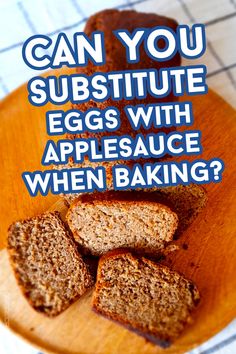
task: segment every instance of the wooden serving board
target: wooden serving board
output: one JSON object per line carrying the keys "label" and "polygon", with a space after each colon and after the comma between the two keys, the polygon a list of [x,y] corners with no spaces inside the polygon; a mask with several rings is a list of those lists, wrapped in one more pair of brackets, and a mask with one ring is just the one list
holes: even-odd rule
{"label": "wooden serving board", "polygon": [[[202,129],[203,158],[221,157],[225,163],[222,183],[206,185],[209,201],[205,210],[178,241],[180,246],[185,245],[167,261],[175,269],[182,272],[197,284],[201,293],[202,300],[194,316],[194,322],[169,349],[163,350],[131,332],[93,313],[91,309],[91,291],[55,319],[49,319],[33,310],[21,294],[10,268],[6,250],[0,251],[0,320],[21,336],[45,352],[68,354],[132,354],[183,353],[205,341],[222,329],[236,316],[236,239],[235,235],[236,227],[235,220],[236,202],[236,113],[227,103],[214,93],[210,91],[208,95],[192,98],[195,116],[194,128]],[[49,103],[46,107],[36,108],[27,103],[27,92],[25,84],[9,96],[0,104],[1,120],[1,160],[3,164],[0,176],[1,185],[0,196],[2,203],[0,215],[1,225],[0,242],[3,249],[6,243],[7,229],[10,223],[17,219],[35,215],[48,209],[59,198],[54,196],[30,198],[21,178],[21,173],[25,170],[41,169],[40,162],[46,140],[45,111],[53,108]],[[60,199],[52,208],[65,213],[65,207]]]}

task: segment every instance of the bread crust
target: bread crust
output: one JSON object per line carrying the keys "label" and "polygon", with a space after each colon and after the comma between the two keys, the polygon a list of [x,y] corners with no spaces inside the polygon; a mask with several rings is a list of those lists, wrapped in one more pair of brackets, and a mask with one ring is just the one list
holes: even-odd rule
{"label": "bread crust", "polygon": [[121,322],[120,319],[115,316],[112,317],[107,315],[106,313],[96,309],[96,307],[93,307],[92,309],[96,314],[100,315],[109,320],[115,323],[120,325],[130,331],[142,337],[148,341],[152,342],[154,344],[159,346],[163,348],[167,348],[171,346],[172,342],[171,341],[163,340],[160,339],[153,335],[147,334],[149,333],[144,333],[143,331],[133,327],[127,323]]}
{"label": "bread crust", "polygon": [[112,191],[98,192],[81,194],[81,196],[73,201],[70,207],[71,209],[76,206],[82,203],[90,203],[88,204],[103,203],[110,204],[114,202],[114,201],[121,202],[133,203],[137,202],[144,203],[148,202],[149,203],[154,203],[161,206],[163,208],[174,213],[173,206],[171,202],[165,198],[154,192],[150,193],[147,193],[143,191],[118,191],[110,190]]}

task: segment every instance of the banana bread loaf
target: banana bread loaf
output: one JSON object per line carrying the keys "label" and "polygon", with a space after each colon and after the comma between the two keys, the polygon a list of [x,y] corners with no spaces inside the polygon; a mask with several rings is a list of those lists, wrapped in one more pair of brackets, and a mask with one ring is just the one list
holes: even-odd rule
{"label": "banana bread loaf", "polygon": [[[85,67],[78,67],[77,72],[82,74],[91,75],[97,72],[102,72],[145,69],[150,69],[152,68],[159,69],[164,66],[166,67],[175,67],[180,65],[180,57],[178,53],[171,59],[164,63],[151,59],[145,52],[143,44],[140,45],[140,61],[137,63],[128,63],[126,59],[126,49],[116,37],[112,31],[119,29],[125,29],[132,33],[137,28],[149,28],[159,26],[167,26],[176,32],[177,24],[175,20],[155,14],[149,13],[142,13],[131,10],[120,11],[113,9],[109,9],[97,13],[89,18],[85,27],[84,31],[89,37],[93,31],[100,31],[104,32],[106,59],[106,63],[101,66],[96,66],[91,62]],[[176,101],[177,98],[171,93],[166,97],[158,100],[148,94],[145,99],[119,100],[120,101],[109,99],[103,102],[96,102],[92,100],[91,101],[73,106],[83,112],[90,108],[95,107],[102,109],[112,106],[117,107],[121,115],[121,126],[115,133],[117,135],[129,134],[133,137],[138,133],[132,129],[126,116],[124,111],[124,107],[129,104],[133,105],[140,104],[147,104],[161,102],[168,102]],[[86,133],[77,135],[76,134],[68,135],[72,138],[81,137],[90,137],[95,133],[87,132]],[[157,132],[158,129],[151,128],[149,131],[142,128],[137,132],[145,134],[151,131]],[[94,135],[98,137],[105,135],[114,135],[115,132],[101,132]],[[161,38],[158,42],[160,49],[165,47],[165,42]],[[167,132],[174,130],[169,128],[164,127],[160,130]]]}

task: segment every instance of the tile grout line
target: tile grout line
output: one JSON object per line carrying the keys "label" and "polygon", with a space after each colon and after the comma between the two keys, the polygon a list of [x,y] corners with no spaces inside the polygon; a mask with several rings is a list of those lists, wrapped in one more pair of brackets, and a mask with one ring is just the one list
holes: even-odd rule
{"label": "tile grout line", "polygon": [[32,32],[34,34],[38,33],[37,32],[36,28],[30,18],[29,14],[21,1],[19,1],[18,0],[17,5],[23,16],[25,20],[25,21]]}
{"label": "tile grout line", "polygon": [[80,14],[82,19],[85,18],[86,18],[86,17],[77,0],[70,0],[71,4],[73,5],[76,10],[78,14]]}
{"label": "tile grout line", "polygon": [[235,9],[236,9],[236,4],[235,0],[230,0],[230,2]]}
{"label": "tile grout line", "polygon": [[229,70],[236,67],[236,63],[234,63],[227,66],[224,66],[224,68],[221,68],[212,72],[208,74],[207,73],[207,77],[211,77],[221,73],[225,71]]}
{"label": "tile grout line", "polygon": [[230,72],[229,73],[230,67],[226,68],[228,69],[225,69],[226,67],[221,59],[216,52],[210,41],[209,40],[207,44],[211,52],[216,60],[217,60],[221,67],[221,72],[226,72],[226,73],[234,88],[236,89],[236,83],[233,77]]}
{"label": "tile grout line", "polygon": [[[222,60],[216,52],[211,42],[209,40],[207,43],[209,49],[211,53],[218,63],[223,71],[225,71],[227,76],[229,79],[234,89],[236,89],[236,83],[233,76],[230,72],[229,70],[223,70],[225,66]],[[185,13],[188,17],[191,22],[195,24],[196,20],[193,16],[188,7],[184,1],[185,0],[178,0],[178,1],[182,7]]]}
{"label": "tile grout line", "polygon": [[128,7],[131,7],[129,8],[134,9],[134,4],[133,6],[132,1],[128,0],[126,0]]}
{"label": "tile grout line", "polygon": [[[83,19],[73,24],[63,27],[52,32],[46,33],[45,35],[50,37],[51,36],[52,36],[63,31],[69,30],[73,28],[78,26],[86,21],[89,18],[85,17]],[[12,45],[11,46],[0,49],[0,54],[8,51],[23,45],[24,43],[23,41]],[[124,4],[116,7],[117,9],[120,8],[126,8],[130,6],[131,3],[131,5],[133,5],[149,1],[151,0],[139,0],[131,2],[130,3],[128,6],[128,4]]]}
{"label": "tile grout line", "polygon": [[133,6],[132,7],[137,4],[143,3],[151,0],[137,0],[135,1],[129,1],[129,4],[128,2],[125,4],[118,5],[114,8],[119,9],[121,9],[129,7]]}
{"label": "tile grout line", "polygon": [[205,26],[208,26],[213,25],[218,23],[223,22],[230,19],[235,17],[236,16],[236,12],[233,12],[224,16],[213,19],[205,22]]}

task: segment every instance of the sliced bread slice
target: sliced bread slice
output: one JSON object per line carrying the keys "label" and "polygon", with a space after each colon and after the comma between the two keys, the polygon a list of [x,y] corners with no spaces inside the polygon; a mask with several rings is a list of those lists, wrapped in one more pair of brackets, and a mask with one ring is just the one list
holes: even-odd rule
{"label": "sliced bread slice", "polygon": [[129,329],[134,331],[149,340],[164,347],[170,345],[180,334],[187,323],[191,322],[191,313],[201,298],[195,285],[181,275],[165,266],[153,262],[147,259],[134,257],[131,253],[123,250],[117,250],[104,255],[99,262],[97,280],[95,291],[93,295],[93,309],[98,313],[125,326]]}
{"label": "sliced bread slice", "polygon": [[47,213],[22,221],[18,221],[10,226],[8,236],[8,249],[12,266],[19,285],[28,301],[34,309],[49,316],[53,316],[57,315],[67,308],[70,304],[81,296],[87,289],[93,285],[93,279],[87,267],[78,251],[75,243],[72,237],[66,229],[62,221],[58,212],[47,212]]}
{"label": "sliced bread slice", "polygon": [[168,242],[172,241],[176,229],[178,224],[178,216],[167,205],[161,204],[159,200],[155,197],[155,193],[135,192],[118,192],[110,191],[103,193],[84,194],[72,204],[67,214],[67,221],[76,241],[84,252],[92,255],[99,256],[111,250],[118,248],[124,247],[132,249],[138,252],[142,252],[153,255],[158,255],[158,252],[164,248]]}

